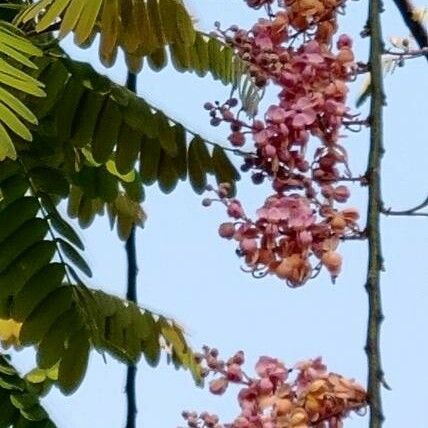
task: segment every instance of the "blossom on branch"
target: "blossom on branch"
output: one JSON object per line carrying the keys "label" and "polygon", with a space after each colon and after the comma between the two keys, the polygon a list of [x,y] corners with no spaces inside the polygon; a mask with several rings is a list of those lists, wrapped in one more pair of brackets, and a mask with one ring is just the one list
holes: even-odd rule
{"label": "blossom on branch", "polygon": [[217,416],[210,413],[182,412],[189,428],[341,428],[343,419],[353,412],[363,412],[367,404],[367,395],[364,389],[353,380],[328,371],[320,358],[300,362],[289,369],[279,360],[266,356],[261,356],[255,366],[257,377],[251,377],[243,371],[244,355],[241,350],[227,361],[219,359],[217,350],[205,347],[203,353],[197,355],[198,362],[205,363],[205,376],[211,374],[215,377],[210,383],[210,391],[217,395],[223,394],[231,384],[240,386],[237,398],[241,413],[231,423],[221,424]]}
{"label": "blossom on branch", "polygon": [[248,6],[256,8],[267,6],[268,17],[261,19],[248,31],[233,26],[223,32],[218,25],[218,33],[249,65],[249,72],[255,85],[261,88],[271,84],[279,90],[277,103],[268,107],[264,115],[248,121],[241,119],[242,108],[235,111],[239,101],[232,97],[222,105],[206,103],[205,108],[210,111],[211,123],[216,126],[223,122],[229,125],[231,130],[229,141],[236,148],[252,142],[255,153],[246,157],[242,170],[252,172],[253,183],[260,184],[268,180],[274,193],[269,195],[253,219],[245,214],[243,206],[237,199],[229,198],[227,183],[222,183],[216,191],[218,198],[227,208],[227,214],[234,220],[220,226],[219,236],[238,241],[238,254],[244,258],[248,270],[256,276],[274,274],[293,287],[302,285],[325,267],[334,281],[341,271],[342,258],[336,250],[341,240],[361,234],[358,227],[358,211],[353,208],[340,209],[335,205],[346,203],[350,195],[349,188],[340,181],[350,178],[347,153],[342,144],[342,128],[354,118],[346,104],[347,83],[353,79],[357,68],[352,50],[352,39],[347,35],[340,35],[335,45],[333,41],[337,26],[337,15],[345,1],[331,0],[284,0],[279,2],[278,10],[273,12],[273,1],[247,1]]}

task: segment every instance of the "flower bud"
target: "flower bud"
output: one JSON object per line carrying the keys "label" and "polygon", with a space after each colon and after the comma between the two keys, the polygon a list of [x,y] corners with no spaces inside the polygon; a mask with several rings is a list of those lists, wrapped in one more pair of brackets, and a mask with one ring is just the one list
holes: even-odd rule
{"label": "flower bud", "polygon": [[210,392],[215,395],[221,395],[226,391],[229,382],[227,378],[223,377],[214,380],[210,382],[209,387]]}
{"label": "flower bud", "polygon": [[335,277],[340,273],[342,264],[342,259],[341,255],[334,251],[328,251],[323,254],[321,261],[324,265],[329,271],[332,276]]}
{"label": "flower bud", "polygon": [[238,132],[233,132],[228,138],[228,139],[232,145],[236,147],[240,147],[244,145],[245,143],[245,136],[242,132],[236,131]]}
{"label": "flower bud", "polygon": [[334,199],[338,202],[343,203],[347,201],[350,196],[350,193],[349,188],[343,185],[338,185],[334,190]]}
{"label": "flower bud", "polygon": [[231,364],[227,369],[227,377],[229,381],[234,382],[238,382],[242,380],[243,376],[243,374],[240,365],[236,364]]}
{"label": "flower bud", "polygon": [[233,223],[227,222],[229,223],[225,223],[221,224],[218,230],[220,237],[227,239],[232,239],[235,233],[235,227]]}

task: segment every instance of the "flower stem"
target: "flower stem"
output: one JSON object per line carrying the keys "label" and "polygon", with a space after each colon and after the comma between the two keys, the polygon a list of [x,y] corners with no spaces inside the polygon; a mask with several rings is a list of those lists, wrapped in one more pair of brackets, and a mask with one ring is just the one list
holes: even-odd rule
{"label": "flower stem", "polygon": [[381,160],[383,153],[383,107],[385,103],[385,97],[383,87],[382,57],[383,47],[380,17],[382,9],[382,0],[370,0],[369,5],[369,14],[368,23],[370,34],[370,68],[372,83],[370,118],[371,131],[370,136],[370,149],[366,176],[369,182],[368,195],[367,233],[368,243],[368,266],[366,288],[368,295],[369,310],[367,332],[366,350],[368,361],[368,384],[367,388],[370,407],[370,428],[381,428],[384,419],[382,407],[381,388],[384,383],[384,377],[381,362],[380,337],[380,329],[383,318],[381,301],[380,276],[383,266],[381,247],[380,217],[382,208],[381,187]]}

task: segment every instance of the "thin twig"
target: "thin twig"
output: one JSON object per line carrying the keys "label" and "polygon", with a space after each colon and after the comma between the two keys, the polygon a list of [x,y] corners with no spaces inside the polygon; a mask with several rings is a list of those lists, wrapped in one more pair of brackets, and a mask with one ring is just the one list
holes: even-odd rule
{"label": "thin twig", "polygon": [[[411,1],[407,0],[393,0],[400,12],[405,23],[409,30],[421,49],[428,47],[428,34],[427,30],[423,24],[419,22],[414,19],[414,14],[415,8]],[[427,60],[428,60],[428,53],[424,53]]]}
{"label": "thin twig", "polygon": [[428,217],[428,213],[426,212],[418,212],[422,209],[428,207],[428,197],[426,197],[426,198],[423,202],[416,206],[412,208],[405,210],[397,211],[393,210],[390,208],[385,208],[382,204],[381,211],[382,213],[388,216],[390,215],[395,216],[419,216]]}
{"label": "thin twig", "polygon": [[381,395],[381,386],[385,384],[381,361],[380,336],[380,329],[383,318],[381,301],[380,276],[383,266],[383,260],[381,250],[380,216],[381,212],[381,160],[383,153],[383,107],[385,103],[385,98],[383,86],[383,76],[382,61],[383,45],[380,16],[382,9],[382,0],[370,0],[369,7],[368,27],[370,38],[370,56],[369,60],[372,79],[372,92],[370,112],[370,123],[371,127],[368,166],[366,176],[369,182],[368,191],[368,209],[366,230],[368,239],[368,265],[366,285],[369,308],[367,332],[366,351],[368,362],[368,383],[367,388],[370,407],[370,428],[380,428],[384,420]]}
{"label": "thin twig", "polygon": [[397,56],[404,59],[409,59],[414,58],[428,54],[428,47],[424,47],[426,48],[416,49],[411,49],[399,51],[397,51],[389,49],[385,51],[385,54],[388,55]]}
{"label": "thin twig", "polygon": [[[136,248],[136,229],[134,224],[125,245],[126,251],[128,269],[127,278],[127,289],[126,298],[138,305],[137,296],[137,278],[138,272]],[[129,364],[127,370],[126,383],[127,411],[126,428],[136,428],[137,407],[136,400],[136,382],[137,366],[134,364]],[[127,81],[126,85],[128,89],[135,93],[136,91],[136,75],[128,71]]]}
{"label": "thin twig", "polygon": [[366,240],[368,237],[367,231],[365,230],[361,230],[363,231],[355,232],[355,233],[351,235],[346,235],[339,238],[343,241],[355,241]]}

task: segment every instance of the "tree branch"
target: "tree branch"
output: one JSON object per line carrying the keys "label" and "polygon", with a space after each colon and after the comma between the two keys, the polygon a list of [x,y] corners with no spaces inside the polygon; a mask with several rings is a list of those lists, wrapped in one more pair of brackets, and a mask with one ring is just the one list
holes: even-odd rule
{"label": "tree branch", "polygon": [[366,230],[368,241],[368,267],[366,285],[368,296],[369,308],[367,332],[366,350],[368,361],[368,383],[367,388],[370,407],[370,428],[381,428],[384,419],[381,396],[381,385],[386,385],[381,364],[380,337],[380,327],[383,320],[380,285],[380,274],[383,269],[383,261],[381,247],[380,215],[381,211],[381,160],[383,153],[383,107],[385,103],[385,97],[383,87],[383,79],[382,60],[383,46],[380,16],[382,9],[382,0],[370,0],[369,5],[369,13],[368,22],[370,38],[370,56],[369,60],[372,79],[372,92],[370,112],[371,131],[370,136],[370,149],[366,176],[369,183],[368,194],[368,209]]}
{"label": "tree branch", "polygon": [[[128,270],[127,277],[127,291],[126,296],[128,300],[137,303],[137,285],[136,287],[138,271],[136,248],[136,229],[133,225],[125,246],[126,250]],[[136,382],[137,366],[129,364],[127,370],[126,383],[127,411],[126,428],[136,428],[137,407],[136,400]],[[136,75],[128,71],[127,81],[126,85],[129,90],[136,92]]]}
{"label": "tree branch", "polygon": [[390,208],[385,208],[382,204],[381,211],[382,213],[388,216],[390,215],[395,216],[421,216],[428,217],[428,212],[417,212],[420,210],[424,208],[428,207],[428,197],[426,197],[426,198],[423,202],[416,206],[407,210],[395,211]]}
{"label": "tree branch", "polygon": [[[428,34],[427,30],[423,24],[419,22],[414,19],[413,15],[415,8],[410,0],[393,0],[402,16],[403,20],[418,44],[421,49],[428,47]],[[427,60],[428,60],[428,53],[424,53]]]}

